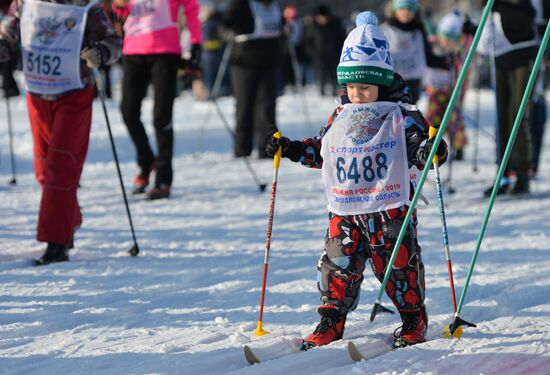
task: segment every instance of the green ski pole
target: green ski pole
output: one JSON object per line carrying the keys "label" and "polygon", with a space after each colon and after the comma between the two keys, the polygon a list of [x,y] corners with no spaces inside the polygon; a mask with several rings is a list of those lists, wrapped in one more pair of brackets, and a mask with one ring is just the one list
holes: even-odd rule
{"label": "green ski pole", "polygon": [[454,107],[457,101],[469,66],[478,44],[482,32],[495,0],[488,0],[481,17],[480,23],[476,32],[470,49],[467,54],[463,65],[460,71],[456,85],[453,91],[440,126],[440,130],[434,139],[433,146],[427,159],[427,161],[408,210],[395,243],[391,257],[386,268],[386,271],[378,295],[370,315],[370,321],[373,321],[378,312],[390,312],[392,311],[382,306],[381,299],[389,279],[392,268],[396,258],[406,230],[409,225],[411,217],[430,168],[440,142],[450,118]]}
{"label": "green ski pole", "polygon": [[533,87],[536,81],[536,77],[550,36],[550,22],[546,28],[540,47],[537,54],[533,69],[531,71],[527,85],[507,144],[503,158],[500,165],[483,221],[481,227],[466,279],[460,298],[456,313],[453,321],[449,328],[451,334],[465,323],[460,317],[460,313],[463,306],[466,293],[467,293],[469,284],[484,235],[501,180],[512,150],[517,134],[523,116]]}

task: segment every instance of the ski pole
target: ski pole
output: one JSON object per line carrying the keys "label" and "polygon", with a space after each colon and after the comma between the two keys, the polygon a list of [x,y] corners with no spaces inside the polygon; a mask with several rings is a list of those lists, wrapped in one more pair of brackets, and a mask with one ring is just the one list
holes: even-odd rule
{"label": "ski pole", "polygon": [[[255,183],[261,192],[265,191],[267,184],[261,182],[258,177],[251,165],[248,157],[243,155],[242,159]],[[217,112],[222,121],[224,127],[234,140],[232,141],[236,141],[236,136],[234,132],[231,128],[216,99],[215,98],[212,100],[215,106]]]}
{"label": "ski pole", "polygon": [[500,184],[503,175],[507,164],[526,108],[528,103],[531,92],[536,81],[541,62],[550,36],[550,22],[547,26],[532,69],[530,73],[528,82],[518,111],[512,129],[497,175],[483,221],[481,227],[473,254],[463,290],[462,291],[455,316],[450,328],[451,334],[465,323],[460,317],[460,313],[463,306],[465,297],[467,293],[470,281],[483,238],[491,212]]}
{"label": "ski pole", "polygon": [[[215,100],[218,98],[221,87],[222,82],[226,72],[231,50],[232,50],[233,43],[231,40],[226,46],[224,50],[220,64],[217,71],[215,80],[213,85],[212,90],[209,95],[209,101]],[[198,150],[195,154],[195,159],[199,159],[199,152],[203,143],[203,139],[204,131],[209,120],[212,112],[208,110],[205,115],[202,122],[199,132],[197,143],[197,150]]]}
{"label": "ski pole", "polygon": [[303,79],[301,74],[297,56],[295,47],[289,38],[287,45],[288,44],[289,53],[291,58],[291,62],[294,74],[296,87],[300,89],[300,97],[302,101],[302,107],[305,121],[308,126],[310,131],[313,131],[313,127],[310,118],[306,98],[304,85],[302,85]]}
{"label": "ski pole", "polygon": [[[433,162],[435,173],[435,181],[438,200],[438,204],[442,226],[443,241],[448,273],[453,307],[453,313],[456,313],[457,306],[452,265],[450,254],[450,248],[446,220],[446,216],[444,207],[442,187],[440,173],[438,156],[436,155],[433,160]],[[429,132],[429,138],[435,138],[439,127],[430,127]],[[453,333],[453,336],[458,338],[462,336],[462,329],[460,328]],[[448,336],[449,329],[447,325],[444,335]]]}
{"label": "ski pole", "polygon": [[13,149],[13,138],[12,129],[11,112],[9,102],[9,97],[6,92],[5,94],[7,114],[8,130],[9,141],[10,157],[11,164],[12,178],[9,182],[9,184],[15,185],[16,183],[16,172],[15,157]]}
{"label": "ski pole", "polygon": [[480,104],[481,74],[480,75],[481,67],[481,58],[478,56],[476,63],[477,63],[477,72],[478,83],[476,92],[476,96],[477,100],[476,99],[475,116],[474,125],[475,129],[474,142],[474,147],[473,168],[473,172],[478,173],[478,161],[479,139],[479,131],[480,125],[479,127],[480,113]]}
{"label": "ski pole", "polygon": [[456,103],[472,57],[475,52],[480,36],[489,14],[495,0],[488,0],[481,17],[480,24],[475,34],[471,49],[467,53],[464,63],[461,68],[456,85],[454,88],[446,109],[438,132],[434,139],[432,148],[428,156],[427,161],[410,204],[394,246],[392,253],[385,272],[383,280],[370,316],[370,321],[373,321],[376,315],[380,312],[394,312],[382,306],[381,299],[389,279],[392,268],[396,258],[406,230],[409,226],[410,220],[424,184],[438,147],[454,107]]}
{"label": "ski pole", "polygon": [[94,67],[93,71],[95,79],[98,95],[100,99],[105,118],[110,141],[113,155],[115,162],[119,180],[128,219],[131,231],[133,242],[133,246],[127,252],[132,256],[137,256],[139,253],[139,247],[137,242],[136,237],[129,206],[126,194],[122,176],[120,169],[119,162],[113,137],[112,133],[109,119],[105,103],[105,96],[101,82],[101,78],[98,69]]}
{"label": "ski pole", "polygon": [[[277,185],[278,172],[282,153],[282,149],[280,146],[274,156],[274,167],[270,205],[267,228],[267,237],[265,247],[265,251],[263,272],[261,292],[259,316],[256,329],[254,333],[257,336],[261,336],[270,332],[263,330],[263,313],[265,297],[266,285],[268,268],[270,247],[271,243],[272,229],[274,214]],[[273,136],[280,139],[282,135],[278,130]]]}

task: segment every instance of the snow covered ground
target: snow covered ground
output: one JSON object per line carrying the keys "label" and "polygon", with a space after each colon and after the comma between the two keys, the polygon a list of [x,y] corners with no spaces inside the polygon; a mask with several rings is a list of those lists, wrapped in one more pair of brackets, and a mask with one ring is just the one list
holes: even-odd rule
{"label": "snow covered ground", "polygon": [[[452,308],[432,173],[423,189],[431,204],[419,210],[419,233],[426,269],[428,309],[432,341],[382,355],[354,365],[342,343],[249,366],[244,359],[242,347],[287,349],[317,325],[316,263],[321,250],[327,221],[320,172],[283,160],[280,169],[264,321],[269,336],[255,337],[265,244],[269,193],[260,193],[242,161],[231,156],[232,141],[211,104],[193,101],[185,92],[175,104],[176,151],[173,196],[169,200],[149,202],[129,196],[131,209],[141,252],[135,259],[126,254],[132,242],[100,103],[95,103],[90,149],[78,194],[85,218],[69,262],[34,268],[29,259],[40,256],[44,248],[34,240],[40,191],[32,171],[32,144],[23,96],[11,101],[17,168],[17,185],[11,186],[5,102],[0,102],[0,369],[0,374],[89,374],[222,374],[375,374],[548,374],[550,370],[550,187],[550,147],[545,147],[540,173],[532,184],[532,197],[519,200],[497,199],[462,311],[463,318],[478,324],[478,328],[466,328],[461,340],[442,338],[441,327],[451,322]],[[470,145],[466,150],[466,160],[453,165],[452,184],[457,194],[447,196],[447,217],[457,293],[462,289],[487,202],[479,198],[483,190],[492,184],[495,175],[493,127],[494,105],[492,93],[482,90],[479,144],[479,173],[472,172],[474,129],[469,126]],[[333,98],[321,98],[312,87],[306,94],[312,126],[305,123],[301,97],[292,93],[279,98],[277,111],[279,127],[290,139],[312,136],[327,119],[335,105]],[[372,324],[367,321],[380,285],[367,267],[361,303],[348,320],[345,338],[385,345],[400,322],[396,315],[379,315]],[[117,101],[108,101],[108,109],[127,189],[135,172],[134,152],[119,114]],[[250,159],[253,168],[269,189],[273,170],[271,161]],[[220,100],[221,109],[233,125],[234,100],[226,98]],[[466,98],[467,115],[474,117],[477,92],[471,91]],[[144,119],[149,124],[153,104],[149,98],[143,106]],[[447,177],[449,169],[446,165],[441,172]]]}

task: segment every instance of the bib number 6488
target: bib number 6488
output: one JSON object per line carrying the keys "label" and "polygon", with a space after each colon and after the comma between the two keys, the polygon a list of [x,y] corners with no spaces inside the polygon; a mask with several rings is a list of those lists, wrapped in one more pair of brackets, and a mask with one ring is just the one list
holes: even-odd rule
{"label": "bib number 6488", "polygon": [[[387,160],[387,155],[384,153],[377,153],[374,157],[374,161],[370,154],[364,157],[359,161],[356,156],[352,158],[350,163],[346,171],[346,159],[342,157],[338,157],[336,161],[336,170],[338,181],[343,184],[347,180],[353,180],[357,185],[362,178],[368,182],[373,182],[375,178],[382,179],[385,177],[388,169]],[[358,164],[359,162],[362,167],[363,171],[360,174]]]}

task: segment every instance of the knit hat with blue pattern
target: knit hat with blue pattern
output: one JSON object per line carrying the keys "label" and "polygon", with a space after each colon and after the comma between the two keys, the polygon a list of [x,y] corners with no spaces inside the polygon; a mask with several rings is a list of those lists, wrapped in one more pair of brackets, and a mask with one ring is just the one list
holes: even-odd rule
{"label": "knit hat with blue pattern", "polygon": [[343,46],[339,64],[337,68],[338,84],[355,83],[367,83],[385,86],[390,86],[393,81],[393,69],[389,49],[389,44],[384,35],[378,26],[378,19],[373,13],[366,11],[357,15],[356,22],[357,27],[350,32],[345,41]]}

